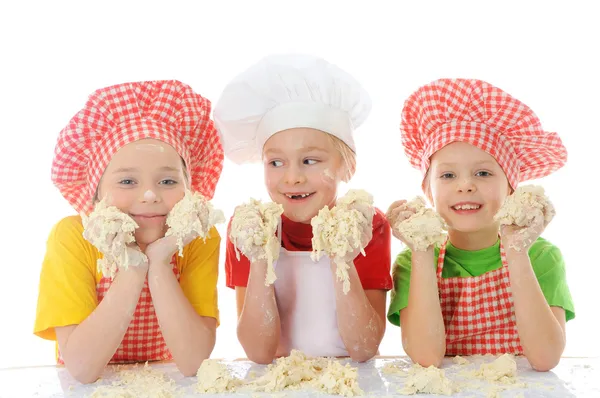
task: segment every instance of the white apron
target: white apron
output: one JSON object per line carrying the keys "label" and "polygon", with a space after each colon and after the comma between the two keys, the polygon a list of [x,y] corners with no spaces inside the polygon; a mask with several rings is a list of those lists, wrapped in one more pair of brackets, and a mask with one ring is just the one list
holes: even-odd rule
{"label": "white apron", "polygon": [[274,264],[275,272],[277,277],[274,287],[281,325],[281,335],[277,355],[288,355],[292,349],[297,349],[310,356],[349,356],[338,330],[334,285],[329,256],[324,256],[316,263],[310,257],[311,252],[301,251],[288,251],[282,247],[279,258]]}

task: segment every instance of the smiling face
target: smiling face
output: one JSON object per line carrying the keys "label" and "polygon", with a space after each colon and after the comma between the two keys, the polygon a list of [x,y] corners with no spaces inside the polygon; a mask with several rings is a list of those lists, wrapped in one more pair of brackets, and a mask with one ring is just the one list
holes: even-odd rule
{"label": "smiling face", "polygon": [[103,175],[98,188],[98,195],[99,199],[107,198],[108,204],[115,206],[133,218],[139,226],[135,233],[136,242],[141,245],[147,245],[163,237],[167,229],[166,222],[167,215],[174,205],[184,197],[187,180],[182,159],[173,147],[161,141],[150,139],[144,139],[124,145],[112,158]]}
{"label": "smiling face", "polygon": [[335,205],[338,185],[342,178],[346,179],[350,173],[347,168],[340,151],[336,148],[335,141],[328,134],[318,130],[307,128],[294,128],[276,133],[268,139],[263,148],[263,156],[265,183],[270,196],[273,201],[283,206],[285,216],[296,222],[308,223],[325,206],[331,207]]}
{"label": "smiling face", "polygon": [[454,142],[437,151],[432,157],[426,183],[426,192],[436,209],[445,220],[451,230],[469,233],[488,230],[497,235],[499,225],[492,219],[510,193],[510,186],[504,172],[495,159],[486,152],[472,145],[462,142]]}

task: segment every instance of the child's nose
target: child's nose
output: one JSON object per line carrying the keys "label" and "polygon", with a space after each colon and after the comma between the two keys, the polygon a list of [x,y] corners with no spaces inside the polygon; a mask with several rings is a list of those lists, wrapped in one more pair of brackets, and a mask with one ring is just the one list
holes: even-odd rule
{"label": "child's nose", "polygon": [[459,193],[460,192],[475,192],[476,190],[476,186],[472,180],[473,179],[467,178],[463,178],[465,179],[460,180],[458,186]]}
{"label": "child's nose", "polygon": [[158,197],[154,191],[150,189],[149,189],[145,191],[142,197],[142,201],[144,202],[148,202],[153,203],[158,201]]}
{"label": "child's nose", "polygon": [[304,174],[300,168],[293,166],[292,166],[287,169],[284,177],[285,179],[285,183],[289,185],[292,185],[299,184],[305,181],[305,177]]}

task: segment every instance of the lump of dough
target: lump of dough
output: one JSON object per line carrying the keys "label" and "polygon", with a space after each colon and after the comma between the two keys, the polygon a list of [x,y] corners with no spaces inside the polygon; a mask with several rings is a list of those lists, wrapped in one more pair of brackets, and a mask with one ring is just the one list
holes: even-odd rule
{"label": "lump of dough", "polygon": [[350,190],[345,196],[339,199],[334,207],[330,209],[326,207],[320,210],[318,214],[310,220],[313,231],[312,245],[313,251],[311,256],[315,262],[325,254],[333,257],[336,264],[336,277],[343,282],[343,291],[346,295],[350,288],[348,271],[349,267],[343,258],[346,254],[360,248],[362,254],[365,255],[364,248],[368,242],[364,242],[364,229],[370,227],[374,213],[372,196],[363,190]]}
{"label": "lump of dough", "polygon": [[491,363],[485,363],[481,365],[479,369],[475,371],[475,376],[479,377],[491,382],[497,381],[508,384],[513,384],[516,382],[517,366],[513,356],[509,354],[504,354]]}
{"label": "lump of dough", "polygon": [[432,365],[426,368],[418,364],[414,364],[409,370],[403,389],[398,392],[404,395],[412,395],[420,393],[428,394],[451,395],[458,390],[456,387],[445,375],[445,371]]}
{"label": "lump of dough", "polygon": [[[513,225],[525,228],[519,231],[524,248],[531,242],[530,232],[528,227],[535,225],[548,225],[556,213],[553,205],[545,194],[543,187],[534,185],[527,185],[517,188],[513,194],[507,197],[494,219],[502,225]],[[520,250],[523,248],[517,245],[511,245],[515,250]]]}
{"label": "lump of dough", "polygon": [[197,372],[197,391],[201,393],[209,393],[214,394],[232,392],[242,385],[242,380],[239,379],[232,376],[227,367],[227,366],[214,359],[205,359],[202,363]]}
{"label": "lump of dough", "polygon": [[168,398],[173,398],[180,395],[179,390],[174,380],[169,377],[165,374],[152,368],[147,364],[139,371],[137,365],[130,369],[123,369],[117,368],[117,380],[115,380],[109,385],[101,385],[95,389],[90,398],[109,398],[151,398],[155,397]]}
{"label": "lump of dough", "polygon": [[457,364],[458,365],[465,365],[469,364],[469,361],[465,358],[457,355],[452,359],[453,363]]}
{"label": "lump of dough", "polygon": [[120,211],[117,207],[108,205],[104,199],[95,206],[94,210],[89,216],[81,215],[84,228],[83,234],[84,238],[94,245],[103,256],[97,262],[98,271],[107,276],[114,277],[118,268],[128,269],[129,266],[138,266],[148,261],[147,257],[139,250],[127,246],[135,241],[134,233],[138,226],[136,222],[128,215]]}
{"label": "lump of dough", "polygon": [[258,200],[252,199],[250,201],[236,208],[231,223],[231,227],[229,236],[236,250],[236,255],[239,261],[239,250],[252,262],[260,260],[267,260],[267,273],[265,281],[266,286],[273,284],[276,279],[273,263],[279,258],[280,244],[276,236],[276,232],[283,212],[283,207],[279,204],[272,202],[264,203]]}
{"label": "lump of dough", "polygon": [[425,251],[432,245],[436,244],[441,245],[445,239],[444,231],[447,231],[447,226],[442,217],[433,209],[426,207],[426,201],[421,197],[417,197],[405,205],[416,212],[412,216],[395,224],[394,229],[400,233],[412,247],[416,251]]}
{"label": "lump of dough", "polygon": [[348,397],[359,395],[363,393],[358,384],[358,373],[357,368],[352,367],[348,364],[343,365],[334,359],[320,358],[309,358],[300,351],[293,350],[289,356],[276,359],[275,363],[268,366],[264,375],[248,383],[247,390],[261,392],[278,392],[288,390],[299,390],[309,388],[315,389],[323,393],[341,395]]}
{"label": "lump of dough", "polygon": [[179,256],[183,256],[183,244],[185,239],[191,236],[196,237],[207,238],[210,230],[215,224],[226,222],[222,211],[214,209],[212,204],[202,195],[196,192],[186,190],[184,198],[177,203],[169,213],[166,222],[169,228],[164,236],[169,236],[174,235],[177,239],[177,245],[179,249]]}

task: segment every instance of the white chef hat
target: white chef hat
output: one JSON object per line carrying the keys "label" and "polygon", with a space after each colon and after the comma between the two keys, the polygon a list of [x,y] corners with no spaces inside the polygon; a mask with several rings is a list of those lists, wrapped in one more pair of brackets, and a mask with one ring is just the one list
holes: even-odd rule
{"label": "white chef hat", "polygon": [[340,139],[356,152],[352,133],[365,121],[371,109],[371,101],[369,95],[352,76],[323,59],[307,55],[294,54],[269,55],[236,77],[225,87],[214,109],[215,125],[221,136],[225,154],[229,159],[238,164],[261,161],[264,143],[274,134],[287,129],[304,127],[316,129],[330,134]]}

